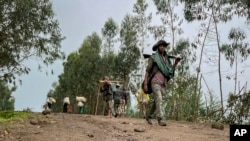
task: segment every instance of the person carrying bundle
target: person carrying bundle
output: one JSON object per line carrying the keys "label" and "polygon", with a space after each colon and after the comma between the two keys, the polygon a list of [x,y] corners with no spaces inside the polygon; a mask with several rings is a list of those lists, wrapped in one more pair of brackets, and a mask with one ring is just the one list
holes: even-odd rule
{"label": "person carrying bundle", "polygon": [[69,97],[65,97],[63,100],[63,113],[68,113],[68,108],[70,104],[70,102]]}
{"label": "person carrying bundle", "polygon": [[51,95],[48,95],[47,104],[49,109],[52,111],[53,106],[52,105],[57,102],[56,101]]}
{"label": "person carrying bundle", "polygon": [[112,87],[110,82],[109,81],[109,77],[107,76],[106,75],[103,79],[104,82],[101,88],[100,87],[100,91],[103,95],[103,99],[106,103],[106,105],[108,108],[108,117],[110,117],[111,119],[112,115],[112,108],[113,92]]}
{"label": "person carrying bundle", "polygon": [[84,105],[85,107],[84,103],[88,100],[86,98],[82,96],[83,97],[76,96],[77,105],[79,108],[79,114],[83,114],[84,112]]}

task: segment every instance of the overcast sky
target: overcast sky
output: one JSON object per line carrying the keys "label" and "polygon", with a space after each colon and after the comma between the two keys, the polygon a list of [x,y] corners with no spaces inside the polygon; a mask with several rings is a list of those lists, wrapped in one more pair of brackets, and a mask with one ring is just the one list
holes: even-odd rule
{"label": "overcast sky", "polygon": [[[62,49],[67,55],[72,52],[78,50],[82,43],[85,38],[90,35],[94,32],[101,33],[101,29],[104,25],[108,18],[113,18],[119,25],[124,17],[127,13],[132,13],[133,4],[137,1],[133,0],[68,0],[53,0],[53,6],[56,17],[59,21],[62,33],[66,38],[62,43]],[[53,75],[49,73],[47,76],[45,72],[39,72],[37,69],[37,64],[36,60],[30,60],[25,63],[31,68],[31,72],[27,75],[21,77],[23,83],[22,84],[13,95],[16,99],[15,106],[15,110],[22,110],[29,107],[34,111],[42,111],[42,106],[45,102],[48,91],[52,88],[52,83],[58,81],[58,76],[63,72],[62,61],[58,61],[53,65],[48,67],[47,70],[53,69],[54,73]],[[182,37],[188,37],[193,38],[194,35],[191,33],[197,32],[197,27],[193,26],[191,29],[190,25],[183,25],[183,28],[186,28],[185,33]],[[208,80],[209,86],[219,88],[217,83],[218,79],[215,75],[213,79],[211,74],[205,74]],[[230,86],[225,88],[232,91],[233,91],[233,84],[231,80],[230,83],[226,82],[223,83],[224,86]],[[250,80],[249,76],[246,71],[241,77],[244,81]],[[155,8],[151,1],[150,4],[149,11],[154,12]],[[212,69],[207,68],[208,72]]]}

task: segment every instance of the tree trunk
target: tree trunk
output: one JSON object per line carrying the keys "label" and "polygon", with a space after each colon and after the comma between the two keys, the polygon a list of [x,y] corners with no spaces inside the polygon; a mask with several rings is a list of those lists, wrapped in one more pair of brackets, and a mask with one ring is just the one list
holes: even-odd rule
{"label": "tree trunk", "polygon": [[224,113],[223,99],[222,84],[221,69],[221,57],[220,44],[219,35],[216,21],[214,20],[216,20],[214,14],[213,10],[212,9],[212,13],[214,21],[216,33],[216,37],[218,50],[218,67],[219,81],[220,89],[221,105],[221,117],[223,117]]}

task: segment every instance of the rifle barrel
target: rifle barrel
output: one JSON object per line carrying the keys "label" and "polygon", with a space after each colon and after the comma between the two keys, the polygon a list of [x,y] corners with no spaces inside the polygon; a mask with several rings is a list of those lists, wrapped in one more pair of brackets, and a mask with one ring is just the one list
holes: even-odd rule
{"label": "rifle barrel", "polygon": [[[112,82],[110,83],[115,82],[124,82],[122,81],[111,80],[107,82]],[[100,83],[106,82],[103,80],[99,80],[99,84]]]}

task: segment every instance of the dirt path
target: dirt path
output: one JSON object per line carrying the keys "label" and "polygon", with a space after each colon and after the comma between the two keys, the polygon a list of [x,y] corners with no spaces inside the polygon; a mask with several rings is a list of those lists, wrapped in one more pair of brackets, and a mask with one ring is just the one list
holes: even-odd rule
{"label": "dirt path", "polygon": [[[54,113],[50,115],[46,116],[39,113],[33,113],[35,114],[27,119],[23,119],[6,123],[0,123],[0,141],[146,141],[144,140],[151,141],[229,141],[229,130],[228,126],[225,126],[224,130],[212,129],[210,125],[190,123],[184,122],[168,121],[168,125],[164,127],[158,126],[157,121],[153,119],[154,125],[148,125],[144,119],[128,118],[124,117],[114,118],[109,118],[102,116],[72,114]],[[134,131],[135,129],[142,130],[146,130],[143,132],[138,132]]]}

